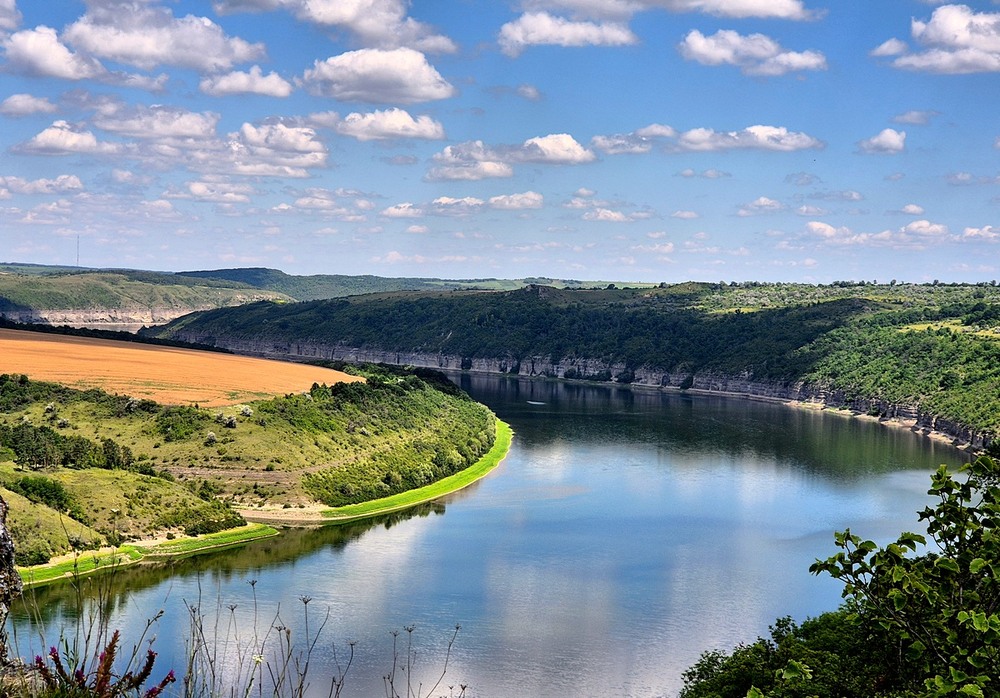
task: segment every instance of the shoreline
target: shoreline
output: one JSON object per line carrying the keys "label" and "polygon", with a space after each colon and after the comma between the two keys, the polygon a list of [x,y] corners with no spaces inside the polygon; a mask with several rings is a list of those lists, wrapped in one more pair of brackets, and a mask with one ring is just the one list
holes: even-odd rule
{"label": "shoreline", "polygon": [[422,487],[375,500],[333,508],[322,505],[313,505],[302,508],[246,509],[236,509],[245,519],[259,523],[286,526],[305,526],[334,525],[362,520],[385,514],[393,513],[436,500],[467,488],[493,472],[508,455],[512,441],[513,431],[510,425],[496,418],[496,437],[493,447],[474,464],[458,472]]}
{"label": "shoreline", "polygon": [[162,536],[127,543],[117,547],[108,547],[56,556],[43,565],[16,568],[22,579],[24,590],[141,564],[191,556],[241,545],[255,540],[280,535],[280,531],[271,525],[285,527],[335,525],[366,519],[403,510],[450,495],[474,484],[495,470],[509,453],[514,430],[506,423],[496,419],[496,437],[493,447],[474,464],[452,475],[425,486],[377,500],[335,508],[319,505],[302,508],[276,508],[272,510],[237,510],[249,522],[245,526],[195,537],[181,536],[171,539]]}

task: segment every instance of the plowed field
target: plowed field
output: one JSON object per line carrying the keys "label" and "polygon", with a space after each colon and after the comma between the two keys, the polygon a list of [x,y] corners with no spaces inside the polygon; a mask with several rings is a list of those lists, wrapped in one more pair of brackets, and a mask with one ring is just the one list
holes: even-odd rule
{"label": "plowed field", "polygon": [[164,404],[197,404],[208,407],[228,405],[295,392],[307,391],[313,383],[328,384],[363,379],[330,369],[293,363],[218,353],[117,341],[53,335],[15,330],[0,330],[0,373],[27,374],[31,379],[59,383],[79,389],[98,388],[110,392],[151,399]]}

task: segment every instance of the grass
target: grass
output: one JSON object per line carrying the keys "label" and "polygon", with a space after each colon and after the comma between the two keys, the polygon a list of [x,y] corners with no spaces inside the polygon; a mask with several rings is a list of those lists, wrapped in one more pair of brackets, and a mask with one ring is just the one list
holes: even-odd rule
{"label": "grass", "polygon": [[496,423],[496,437],[493,447],[473,465],[459,472],[423,487],[376,500],[325,510],[322,515],[332,522],[345,522],[396,511],[434,500],[468,486],[483,477],[495,468],[508,453],[514,432],[509,425],[498,419]]}
{"label": "grass", "polygon": [[249,524],[243,527],[195,537],[184,537],[171,541],[149,545],[137,544],[122,545],[112,551],[98,552],[83,552],[68,560],[30,567],[18,568],[26,588],[41,586],[71,577],[85,576],[102,571],[110,571],[148,559],[158,559],[168,557],[183,557],[206,551],[233,546],[261,538],[277,535],[278,530],[263,524]]}

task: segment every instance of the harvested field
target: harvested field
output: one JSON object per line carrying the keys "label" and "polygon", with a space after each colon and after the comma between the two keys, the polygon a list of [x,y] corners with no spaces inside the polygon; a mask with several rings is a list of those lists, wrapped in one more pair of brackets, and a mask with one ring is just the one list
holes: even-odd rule
{"label": "harvested field", "polygon": [[364,380],[329,368],[218,353],[134,343],[46,334],[15,330],[0,330],[0,373],[27,374],[31,379],[59,383],[79,389],[98,388],[110,392],[151,399],[164,404],[197,404],[208,407],[228,405],[308,390],[313,383],[328,384]]}

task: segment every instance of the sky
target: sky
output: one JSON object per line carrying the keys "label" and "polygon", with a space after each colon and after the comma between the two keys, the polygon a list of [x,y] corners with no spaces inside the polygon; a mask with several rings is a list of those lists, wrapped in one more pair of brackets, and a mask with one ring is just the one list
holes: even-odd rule
{"label": "sky", "polygon": [[926,0],[137,0],[0,0],[0,261],[174,271],[267,265],[294,274],[366,274],[464,279],[489,277],[640,281],[989,281],[1000,277],[1000,1],[952,4]]}

